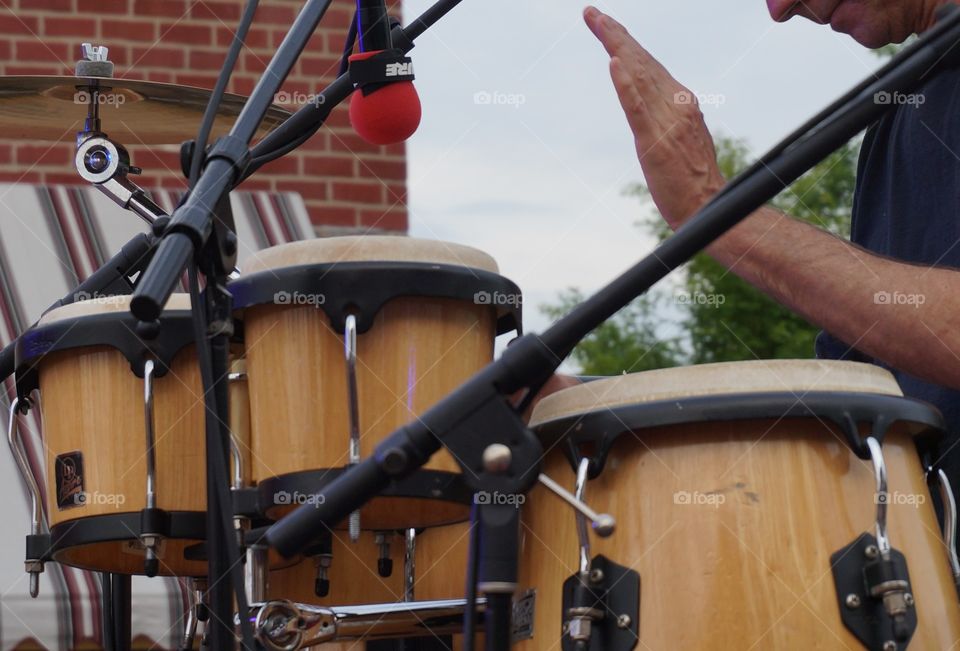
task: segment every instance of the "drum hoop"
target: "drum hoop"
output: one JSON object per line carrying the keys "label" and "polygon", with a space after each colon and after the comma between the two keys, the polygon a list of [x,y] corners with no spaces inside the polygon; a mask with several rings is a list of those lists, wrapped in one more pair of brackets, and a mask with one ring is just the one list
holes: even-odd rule
{"label": "drum hoop", "polygon": [[[140,511],[111,514],[104,514],[73,519],[53,525],[50,529],[50,543],[44,558],[54,561],[60,552],[83,545],[100,543],[139,540],[141,532],[142,515]],[[164,511],[164,538],[179,540],[206,540],[206,516],[204,512],[184,511]]]}
{"label": "drum hoop", "polygon": [[54,352],[100,346],[110,347],[121,353],[129,362],[134,375],[143,378],[145,360],[150,359],[156,360],[155,376],[160,377],[166,374],[175,356],[194,341],[191,317],[188,311],[176,311],[163,314],[155,338],[149,339],[137,333],[139,321],[129,313],[112,313],[82,316],[75,319],[60,321],[33,327],[23,334],[18,341],[15,349],[16,373],[18,395],[24,397],[39,386],[37,368],[43,357]]}
{"label": "drum hoop", "polygon": [[[422,469],[405,478],[391,483],[379,496],[384,497],[416,498],[434,501],[443,501],[466,505],[472,505],[474,492],[467,486],[460,473],[427,469]],[[250,490],[257,492],[256,508],[251,512],[239,513],[235,514],[253,518],[264,518],[269,509],[276,506],[273,496],[281,492],[311,495],[319,492],[345,472],[346,468],[325,468],[288,473],[260,480],[256,488]],[[248,501],[244,501],[249,511],[253,505]]]}
{"label": "drum hoop", "polygon": [[649,402],[595,410],[562,417],[539,424],[534,429],[547,450],[566,436],[565,451],[574,469],[579,461],[578,445],[591,442],[597,447],[591,460],[590,477],[595,479],[603,470],[609,453],[616,441],[624,434],[648,429],[698,423],[777,419],[818,418],[832,422],[843,432],[852,451],[862,457],[864,446],[856,425],[866,423],[884,431],[895,423],[907,423],[922,455],[928,453],[937,445],[945,429],[944,417],[936,407],[923,401],[894,395],[831,391],[797,394],[781,392],[715,395]]}
{"label": "drum hoop", "polygon": [[[409,262],[342,262],[294,266],[258,272],[232,282],[227,286],[234,297],[234,305],[239,310],[264,304],[277,304],[277,295],[281,293],[323,296],[323,301],[314,305],[327,313],[334,331],[342,332],[347,314],[356,315],[358,333],[366,332],[372,327],[376,315],[388,301],[402,297],[446,298],[471,302],[479,306],[496,307],[498,316],[497,335],[512,332],[522,333],[522,303],[519,286],[503,276],[484,270],[453,265]],[[490,301],[482,302],[476,298],[484,293]],[[497,303],[497,296],[510,297],[503,303]]]}

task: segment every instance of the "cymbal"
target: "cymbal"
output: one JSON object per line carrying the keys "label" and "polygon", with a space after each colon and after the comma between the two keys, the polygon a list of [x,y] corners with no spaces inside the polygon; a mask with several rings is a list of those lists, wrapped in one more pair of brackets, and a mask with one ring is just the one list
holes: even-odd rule
{"label": "cymbal", "polygon": [[[66,76],[0,76],[0,138],[39,141],[72,141],[83,128],[91,96],[89,87],[98,87],[101,128],[111,138],[127,146],[165,144],[176,144],[196,137],[211,90],[165,83],[117,78],[89,78]],[[247,98],[225,92],[212,130],[211,139],[228,133]],[[258,132],[258,138],[264,136],[292,114],[275,104],[268,111]]]}

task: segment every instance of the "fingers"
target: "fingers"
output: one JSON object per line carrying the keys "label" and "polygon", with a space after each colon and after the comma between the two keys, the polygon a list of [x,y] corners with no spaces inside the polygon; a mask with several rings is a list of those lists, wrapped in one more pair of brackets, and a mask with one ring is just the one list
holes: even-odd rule
{"label": "fingers", "polygon": [[658,62],[632,37],[624,26],[611,17],[603,13],[594,7],[588,7],[584,12],[584,19],[588,27],[601,43],[611,57],[618,56],[625,59],[632,59],[644,64],[651,64],[659,66]]}

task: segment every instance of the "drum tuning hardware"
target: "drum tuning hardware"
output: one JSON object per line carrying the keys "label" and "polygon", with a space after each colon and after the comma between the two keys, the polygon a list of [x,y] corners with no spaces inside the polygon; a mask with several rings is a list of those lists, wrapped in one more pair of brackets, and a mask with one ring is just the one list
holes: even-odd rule
{"label": "drum tuning hardware", "polygon": [[561,625],[561,646],[564,651],[629,651],[635,648],[639,638],[640,576],[636,571],[616,564],[603,556],[595,556],[588,564],[586,568],[569,577],[563,584],[563,596],[562,611],[564,615]]}
{"label": "drum tuning hardware", "polygon": [[876,484],[875,500],[876,508],[875,536],[868,533],[861,534],[855,541],[832,555],[831,563],[842,619],[845,625],[867,649],[889,651],[906,649],[917,626],[917,615],[906,560],[903,554],[891,547],[887,530],[887,515],[889,500],[887,470],[879,437],[871,436],[865,440],[873,467]]}
{"label": "drum tuning hardware", "polygon": [[[359,404],[357,373],[357,322],[355,314],[348,314],[345,319],[344,332],[344,347],[347,377],[349,428],[349,465],[353,466],[361,462],[360,439]],[[361,526],[360,517],[360,511],[356,510],[350,514],[348,522],[349,537],[352,542],[357,542],[360,537]]]}
{"label": "drum tuning hardware", "polygon": [[330,585],[329,570],[332,565],[333,559],[333,547],[332,534],[328,533],[320,538],[320,540],[314,549],[310,553],[314,558],[316,569],[316,573],[314,587],[315,596],[322,598],[327,597],[330,592]]}
{"label": "drum tuning hardware", "polygon": [[416,555],[416,539],[417,533],[415,528],[408,528],[405,532],[404,574],[404,588],[403,599],[407,602],[412,602],[415,598],[414,593],[415,589],[416,571],[415,561]]}
{"label": "drum tuning hardware", "polygon": [[180,651],[192,651],[194,647],[196,637],[201,619],[203,604],[203,590],[201,590],[198,583],[193,579],[187,579],[187,597],[188,601],[187,614],[187,618],[185,623],[183,636],[181,640]]}
{"label": "drum tuning hardware", "polygon": [[937,485],[943,506],[944,513],[943,534],[944,544],[947,550],[948,560],[956,589],[960,597],[960,559],[957,552],[957,506],[951,483],[945,471],[939,468],[931,468],[928,473],[928,483],[933,479]]}
{"label": "drum tuning hardware", "polygon": [[[349,606],[324,607],[281,600],[251,604],[249,617],[253,620],[256,639],[268,651],[294,651],[336,641],[398,639],[417,637],[429,634],[437,636],[462,633],[463,621],[466,605],[466,599],[372,604]],[[478,625],[482,625],[486,604],[486,599],[477,598]],[[425,622],[429,622],[429,632],[424,629]]]}
{"label": "drum tuning hardware", "polygon": [[608,514],[599,514],[587,504],[565,489],[555,481],[545,474],[541,473],[537,480],[551,492],[571,506],[574,510],[588,519],[594,532],[601,537],[608,537],[614,533],[616,526],[616,521],[614,517]]}
{"label": "drum tuning hardware", "polygon": [[29,589],[32,599],[39,595],[39,579],[44,570],[50,546],[50,535],[43,533],[46,527],[42,497],[37,479],[32,471],[17,423],[19,414],[26,414],[32,406],[28,398],[15,397],[10,404],[8,427],[8,441],[22,478],[27,485],[31,498],[31,528],[26,540],[26,557],[24,565],[29,577]]}
{"label": "drum tuning hardware", "polygon": [[391,549],[390,551],[391,540],[393,536],[392,532],[375,532],[375,544],[377,544],[379,553],[377,563],[377,569],[379,577],[387,578],[391,576],[393,571],[393,561],[391,557]]}
{"label": "drum tuning hardware", "polygon": [[154,402],[154,382],[155,362],[147,359],[144,365],[144,410],[146,441],[146,507],[141,514],[141,529],[140,540],[145,550],[144,571],[147,577],[156,576],[159,571],[159,549],[162,539],[160,522],[163,516],[157,507],[156,464]]}

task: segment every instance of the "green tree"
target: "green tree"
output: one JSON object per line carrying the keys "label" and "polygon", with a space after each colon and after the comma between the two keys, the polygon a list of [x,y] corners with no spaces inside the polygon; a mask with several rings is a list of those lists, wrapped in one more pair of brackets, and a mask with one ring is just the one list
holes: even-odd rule
{"label": "green tree", "polygon": [[[677,293],[658,288],[641,298],[593,333],[573,352],[572,360],[583,373],[605,375],[672,366],[758,358],[811,358],[817,329],[754,288],[704,254],[699,254],[682,270]],[[773,205],[787,214],[842,236],[848,235],[854,192],[859,143],[854,143],[836,152],[796,182],[773,201]],[[743,142],[721,137],[717,142],[718,161],[725,176],[731,178],[748,166],[748,150]],[[579,291],[569,290],[560,296],[557,304],[542,309],[554,318],[582,299]],[[671,233],[655,210],[638,225],[662,240]],[[651,205],[646,187],[638,184],[628,188],[627,192],[641,199],[646,207]]]}

